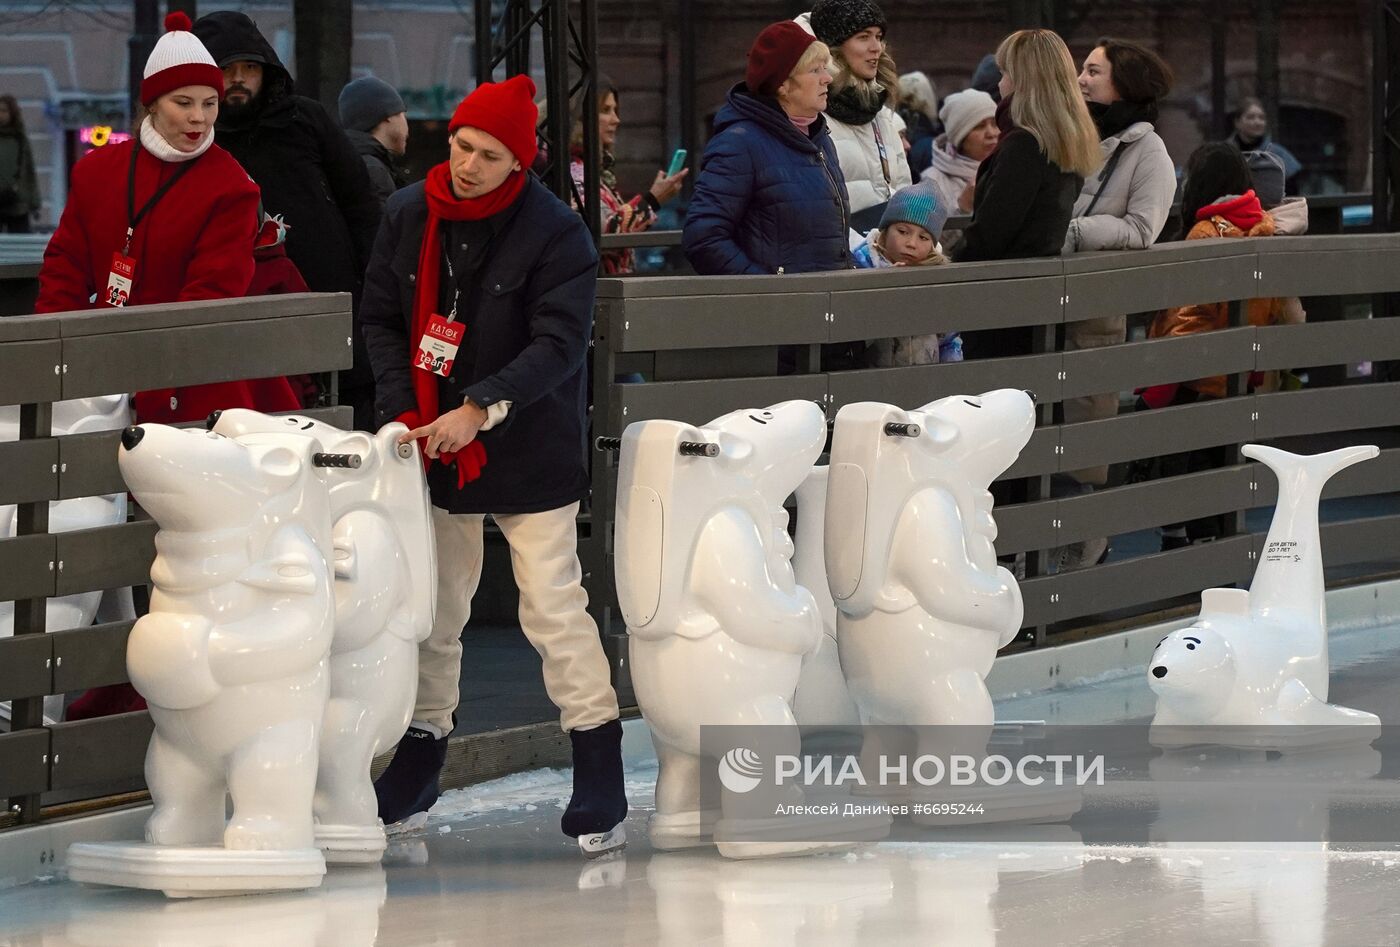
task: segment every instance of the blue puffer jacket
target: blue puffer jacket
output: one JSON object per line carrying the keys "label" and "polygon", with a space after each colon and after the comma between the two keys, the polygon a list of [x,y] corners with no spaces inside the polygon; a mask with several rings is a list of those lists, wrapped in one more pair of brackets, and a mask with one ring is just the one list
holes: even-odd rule
{"label": "blue puffer jacket", "polygon": [[726,104],[716,116],[715,135],[709,141],[688,210],[683,236],[684,252],[697,273],[704,275],[796,273],[850,268],[847,236],[849,213],[845,184],[824,116],[818,116],[810,137],[802,135],[780,108],[749,95],[742,82],[729,92]]}

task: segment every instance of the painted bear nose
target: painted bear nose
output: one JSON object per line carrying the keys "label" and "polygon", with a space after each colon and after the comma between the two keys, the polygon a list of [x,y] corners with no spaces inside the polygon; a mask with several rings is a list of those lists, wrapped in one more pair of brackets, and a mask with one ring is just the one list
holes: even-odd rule
{"label": "painted bear nose", "polygon": [[222,409],[211,412],[206,421],[206,430],[211,432],[218,422],[222,413]]}
{"label": "painted bear nose", "polygon": [[1167,675],[1168,671],[1167,667],[1163,666],[1157,666],[1151,669],[1153,676],[1159,679],[1164,677]]}
{"label": "painted bear nose", "polygon": [[1036,396],[1035,392],[1029,389],[1022,390],[1030,399],[1033,403],[1036,402]]}
{"label": "painted bear nose", "polygon": [[138,426],[129,426],[123,432],[121,436],[121,442],[124,449],[131,452],[141,441],[145,434],[144,429]]}

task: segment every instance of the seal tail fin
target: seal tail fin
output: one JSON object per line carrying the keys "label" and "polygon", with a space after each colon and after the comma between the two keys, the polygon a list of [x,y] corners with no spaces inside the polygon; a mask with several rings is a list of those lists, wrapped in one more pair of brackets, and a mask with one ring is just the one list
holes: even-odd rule
{"label": "seal tail fin", "polygon": [[1338,472],[1356,463],[1376,457],[1380,451],[1374,446],[1354,446],[1315,455],[1300,455],[1275,448],[1252,444],[1242,447],[1242,455],[1258,460],[1274,471],[1279,483],[1278,498],[1265,545],[1250,588],[1252,612],[1261,616],[1284,610],[1299,612],[1316,620],[1318,629],[1325,629],[1325,606],[1318,515],[1320,496],[1326,482]]}

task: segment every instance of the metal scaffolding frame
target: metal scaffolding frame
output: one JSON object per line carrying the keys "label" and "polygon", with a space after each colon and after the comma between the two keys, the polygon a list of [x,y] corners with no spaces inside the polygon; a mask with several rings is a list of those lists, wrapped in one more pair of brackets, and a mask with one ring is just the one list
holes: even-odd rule
{"label": "metal scaffolding frame", "polygon": [[1400,0],[1376,0],[1372,28],[1373,40],[1372,87],[1373,127],[1372,137],[1373,155],[1372,169],[1373,217],[1375,230],[1383,232],[1396,230],[1395,196],[1400,190],[1397,180],[1400,176]]}
{"label": "metal scaffolding frame", "polygon": [[[498,68],[504,66],[504,77],[531,74],[531,42],[538,28],[544,51],[544,116],[538,131],[545,159],[537,168],[543,181],[559,197],[580,209],[597,246],[600,238],[600,193],[601,149],[598,133],[597,80],[597,0],[475,0],[476,78],[478,83],[494,81]],[[570,135],[575,117],[582,122],[584,175],[581,188],[575,187],[570,171]]]}

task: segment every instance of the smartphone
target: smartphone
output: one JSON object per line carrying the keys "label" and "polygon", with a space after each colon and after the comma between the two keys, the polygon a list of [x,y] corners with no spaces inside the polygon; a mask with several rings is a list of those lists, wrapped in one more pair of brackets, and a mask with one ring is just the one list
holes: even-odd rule
{"label": "smartphone", "polygon": [[687,156],[687,149],[677,149],[673,154],[667,174],[668,177],[676,175],[684,168]]}

